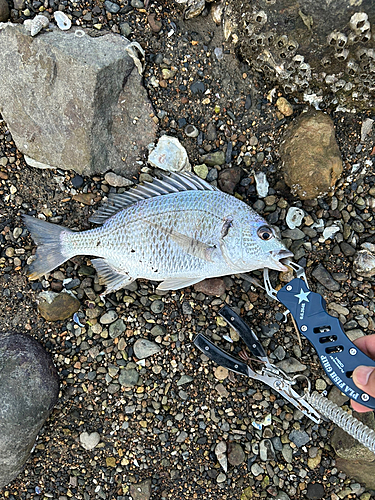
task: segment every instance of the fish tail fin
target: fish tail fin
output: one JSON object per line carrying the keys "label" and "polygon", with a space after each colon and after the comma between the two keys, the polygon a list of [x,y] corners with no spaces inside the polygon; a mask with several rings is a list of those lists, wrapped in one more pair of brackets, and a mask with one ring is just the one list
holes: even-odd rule
{"label": "fish tail fin", "polygon": [[63,232],[73,232],[68,229],[27,215],[23,215],[24,222],[34,241],[38,246],[36,253],[36,259],[29,267],[28,277],[33,281],[55,269],[74,255],[66,255],[62,253],[62,243],[61,236]]}

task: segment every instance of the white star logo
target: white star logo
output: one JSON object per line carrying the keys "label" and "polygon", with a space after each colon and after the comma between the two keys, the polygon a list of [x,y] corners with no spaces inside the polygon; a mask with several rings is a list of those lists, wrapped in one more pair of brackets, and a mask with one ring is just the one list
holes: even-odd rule
{"label": "white star logo", "polygon": [[299,294],[295,295],[294,296],[299,299],[298,305],[299,304],[304,301],[309,302],[309,299],[306,297],[312,292],[304,292],[301,287],[301,290]]}

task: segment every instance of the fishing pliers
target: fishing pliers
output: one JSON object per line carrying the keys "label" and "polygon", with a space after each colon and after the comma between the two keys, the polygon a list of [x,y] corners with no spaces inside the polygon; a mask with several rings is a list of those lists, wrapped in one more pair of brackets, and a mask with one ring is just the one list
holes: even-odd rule
{"label": "fishing pliers", "polygon": [[[317,353],[321,364],[330,380],[344,393],[350,398],[370,408],[375,410],[375,398],[358,388],[350,376],[358,365],[375,366],[375,362],[356,347],[346,335],[339,320],[326,312],[326,303],[321,295],[310,291],[305,273],[302,267],[288,259],[284,263],[296,273],[296,277],[278,291],[271,284],[268,269],[264,269],[264,283],[267,294],[288,308],[284,314],[286,322],[288,313],[292,316],[298,331],[310,341]],[[260,370],[255,371],[247,364],[230,355],[216,346],[200,333],[193,342],[208,358],[235,372],[266,383],[313,421],[319,423],[324,419],[331,420],[365,446],[375,453],[375,431],[371,429],[328,399],[326,393],[310,392],[311,386],[310,382],[300,396],[293,387],[301,375],[291,377],[270,362],[261,344],[253,331],[238,315],[226,305],[218,312],[239,335],[256,358],[262,362]]]}
{"label": "fishing pliers", "polygon": [[297,379],[304,376],[299,375],[291,377],[282,370],[274,365],[268,358],[262,345],[253,330],[230,308],[226,305],[218,312],[233,329],[237,331],[239,335],[259,363],[259,369],[255,370],[250,367],[247,363],[229,354],[215,345],[202,334],[198,334],[194,340],[194,344],[210,359],[220,365],[234,372],[262,382],[266,384],[277,392],[304,414],[317,423],[321,423],[321,416],[307,401],[302,395],[302,397],[294,390],[293,386],[297,383]]}

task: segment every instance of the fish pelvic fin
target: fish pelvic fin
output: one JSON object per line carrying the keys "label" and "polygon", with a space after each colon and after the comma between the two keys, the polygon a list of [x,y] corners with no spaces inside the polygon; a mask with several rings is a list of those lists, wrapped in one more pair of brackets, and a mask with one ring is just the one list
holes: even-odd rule
{"label": "fish pelvic fin", "polygon": [[37,245],[36,258],[34,262],[29,267],[28,275],[31,280],[35,280],[58,267],[74,255],[64,255],[62,252],[62,234],[71,233],[72,231],[64,227],[41,220],[27,215],[23,215],[24,222],[32,238]]}
{"label": "fish pelvic fin", "polygon": [[121,274],[116,270],[104,259],[93,259],[91,261],[95,268],[98,274],[100,284],[105,285],[106,289],[101,296],[103,296],[115,291],[126,286],[136,280],[127,274]]}
{"label": "fish pelvic fin", "polygon": [[175,278],[171,277],[166,279],[159,284],[156,291],[160,291],[177,290],[183,288],[188,287],[197,283],[205,279],[205,277],[199,276],[201,277],[189,278]]}

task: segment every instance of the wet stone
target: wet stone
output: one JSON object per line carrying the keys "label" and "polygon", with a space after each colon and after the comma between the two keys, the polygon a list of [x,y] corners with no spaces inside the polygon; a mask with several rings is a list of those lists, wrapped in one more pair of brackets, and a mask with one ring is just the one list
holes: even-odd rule
{"label": "wet stone", "polygon": [[189,383],[193,381],[193,378],[187,375],[182,375],[178,381],[177,382],[177,386],[181,386],[185,384]]}
{"label": "wet stone", "polygon": [[313,270],[312,274],[317,281],[322,285],[329,290],[333,291],[337,291],[340,290],[340,285],[335,281],[331,275],[325,268],[322,264],[318,264],[318,266]]}
{"label": "wet stone", "polygon": [[122,319],[118,319],[109,325],[109,336],[113,339],[118,337],[126,330],[126,326],[123,320]]}
{"label": "wet stone", "polygon": [[91,433],[86,432],[82,432],[80,435],[80,442],[83,448],[87,450],[91,450],[95,448],[99,443],[100,441],[100,437],[99,433],[95,432]]}
{"label": "wet stone", "polygon": [[202,162],[206,164],[208,167],[218,165],[223,165],[225,162],[225,155],[223,151],[216,151],[218,152],[210,153],[206,154],[201,157]]}
{"label": "wet stone", "polygon": [[232,167],[234,168],[227,169],[220,172],[218,182],[219,188],[223,191],[229,194],[233,194],[236,187],[240,181],[241,177],[241,169],[236,167]]}
{"label": "wet stone", "polygon": [[100,318],[100,323],[105,325],[113,323],[118,317],[118,315],[115,310],[111,310],[107,312]]}
{"label": "wet stone", "polygon": [[52,322],[66,319],[71,317],[74,313],[78,311],[80,307],[80,302],[74,297],[67,293],[43,292],[38,295],[39,302],[38,305],[38,309],[42,317],[48,321]]}
{"label": "wet stone", "polygon": [[200,81],[196,81],[190,86],[190,90],[195,94],[200,93],[204,93],[205,91],[205,87],[204,83]]}
{"label": "wet stone", "polygon": [[136,369],[132,368],[128,369],[122,369],[119,376],[118,381],[119,382],[121,386],[128,387],[134,387],[137,383],[139,379],[139,373]]}
{"label": "wet stone", "polygon": [[244,451],[242,447],[239,443],[230,443],[228,446],[228,459],[229,463],[233,466],[237,466],[243,463],[244,462],[246,457]]}
{"label": "wet stone", "polygon": [[0,333],[0,489],[14,479],[21,471],[29,455],[39,431],[48,417],[58,398],[59,384],[56,370],[49,355],[37,341],[27,335],[15,333]]}
{"label": "wet stone", "polygon": [[193,312],[192,305],[191,307],[190,303],[185,301],[185,302],[182,303],[182,311],[184,315],[191,315]]}
{"label": "wet stone", "polygon": [[310,441],[310,437],[309,436],[305,431],[297,430],[293,430],[289,435],[289,439],[298,447],[302,447]]}
{"label": "wet stone", "polygon": [[151,479],[147,479],[137,484],[131,484],[130,487],[130,494],[133,500],[149,500],[151,495]]}
{"label": "wet stone", "polygon": [[265,337],[270,338],[274,335],[280,330],[280,326],[276,323],[272,323],[274,324],[265,325],[261,325],[262,333]]}
{"label": "wet stone", "polygon": [[135,343],[133,347],[135,356],[139,359],[143,359],[153,355],[159,352],[160,352],[161,348],[156,344],[153,342],[146,339],[138,339]]}
{"label": "wet stone", "polygon": [[210,296],[220,296],[225,293],[226,289],[225,283],[222,278],[208,278],[194,285],[194,289],[199,292],[203,293]]}
{"label": "wet stone", "polygon": [[345,242],[342,242],[340,245],[341,250],[345,256],[351,256],[355,254],[356,250],[349,244]]}
{"label": "wet stone", "polygon": [[216,140],[217,136],[216,127],[214,123],[212,122],[210,122],[207,127],[206,137],[207,141],[211,141],[209,142]]}
{"label": "wet stone", "polygon": [[323,499],[325,494],[324,488],[322,484],[318,483],[308,483],[307,488],[306,497],[311,500],[314,500]]}
{"label": "wet stone", "polygon": [[156,300],[152,302],[151,307],[151,311],[156,314],[158,314],[162,312],[164,308],[164,305],[163,301],[159,300]]}
{"label": "wet stone", "polygon": [[282,236],[285,238],[289,238],[293,240],[299,240],[304,238],[305,237],[305,233],[301,230],[297,228],[293,229],[289,229],[282,232]]}
{"label": "wet stone", "polygon": [[259,447],[259,453],[261,460],[266,461],[275,459],[275,451],[274,451],[272,443],[270,439],[264,439],[260,442]]}
{"label": "wet stone", "polygon": [[209,171],[208,172],[208,168],[204,163],[199,165],[194,166],[194,170],[195,174],[199,177],[203,179],[206,179]]}
{"label": "wet stone", "polygon": [[251,473],[256,477],[264,473],[264,470],[259,464],[255,463],[251,466]]}
{"label": "wet stone", "polygon": [[155,325],[151,330],[150,334],[156,337],[160,336],[164,336],[166,332],[166,328],[160,325]]}
{"label": "wet stone", "polygon": [[294,373],[303,371],[306,369],[306,365],[305,365],[301,363],[296,359],[292,357],[283,360],[277,363],[277,366],[283,370],[288,373]]}

